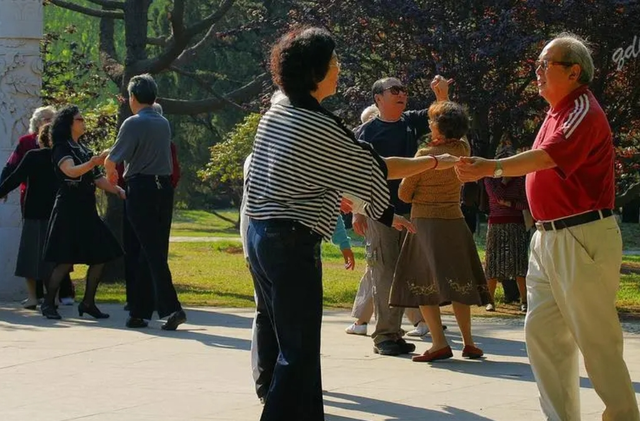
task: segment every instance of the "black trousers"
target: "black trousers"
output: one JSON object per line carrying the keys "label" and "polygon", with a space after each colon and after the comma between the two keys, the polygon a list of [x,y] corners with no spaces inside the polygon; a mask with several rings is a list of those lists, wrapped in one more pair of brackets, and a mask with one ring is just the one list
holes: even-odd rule
{"label": "black trousers", "polygon": [[[135,276],[135,284],[130,292],[131,297],[130,308],[130,316],[149,320],[156,308],[160,319],[182,309],[174,287],[168,263],[168,249],[173,207],[173,190],[169,176],[151,176],[142,175],[127,179],[127,189],[126,212],[133,232],[140,246],[137,270]],[[140,276],[148,270],[149,276]]]}
{"label": "black trousers", "polygon": [[322,316],[322,268],[320,254],[321,237],[302,225],[290,220],[273,220],[260,221],[251,219],[248,231],[248,253],[257,296],[256,334],[260,372],[260,381],[269,385],[261,421],[324,421],[321,379],[320,354],[320,335]]}
{"label": "black trousers", "polygon": [[[125,267],[126,302],[131,303],[133,299],[134,290],[137,278],[143,276],[150,277],[148,265],[141,265],[139,261],[140,259],[140,244],[131,224],[128,217],[126,204],[123,214],[123,246],[125,253],[124,259]],[[151,282],[148,280],[145,282]]]}

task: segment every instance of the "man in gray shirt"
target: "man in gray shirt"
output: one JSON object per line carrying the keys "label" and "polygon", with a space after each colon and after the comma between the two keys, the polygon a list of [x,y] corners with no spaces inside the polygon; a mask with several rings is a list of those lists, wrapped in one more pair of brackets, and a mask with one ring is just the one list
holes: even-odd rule
{"label": "man in gray shirt", "polygon": [[146,74],[133,77],[128,86],[129,104],[134,115],[125,120],[120,128],[116,142],[105,162],[107,177],[111,183],[116,184],[118,179],[116,164],[125,162],[124,176],[127,186],[126,214],[140,245],[140,270],[147,270],[151,276],[137,278],[131,292],[130,314],[126,326],[132,328],[146,327],[156,308],[160,318],[168,317],[167,321],[161,328],[165,330],[174,330],[187,319],[177,296],[168,264],[168,248],[173,206],[173,188],[171,184],[172,163],[171,150],[171,131],[168,121],[152,108],[157,96],[157,85],[151,76]]}

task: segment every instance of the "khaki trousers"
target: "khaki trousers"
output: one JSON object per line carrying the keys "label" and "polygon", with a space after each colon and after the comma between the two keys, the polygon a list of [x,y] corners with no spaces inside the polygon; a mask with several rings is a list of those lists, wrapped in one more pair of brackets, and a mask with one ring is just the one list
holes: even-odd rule
{"label": "khaki trousers", "polygon": [[[401,327],[404,308],[389,307],[389,297],[394,275],[395,269],[406,234],[406,230],[399,231],[394,228],[386,226],[368,217],[368,227],[366,235],[368,254],[367,258],[371,277],[374,311],[376,319],[376,327],[371,336],[375,344],[390,340],[395,341],[402,338],[404,332]],[[412,323],[417,324],[422,318],[417,308],[407,313]]]}
{"label": "khaki trousers", "polygon": [[578,350],[583,354],[586,370],[595,390],[606,406],[602,419],[606,421],[640,421],[640,417],[633,387],[623,356],[623,336],[615,305],[620,276],[622,245],[620,230],[614,218],[610,217],[597,221],[555,231],[536,231],[532,239],[527,285],[529,311],[525,323],[525,336],[531,366],[539,389],[541,405],[547,420],[558,421],[580,421]]}

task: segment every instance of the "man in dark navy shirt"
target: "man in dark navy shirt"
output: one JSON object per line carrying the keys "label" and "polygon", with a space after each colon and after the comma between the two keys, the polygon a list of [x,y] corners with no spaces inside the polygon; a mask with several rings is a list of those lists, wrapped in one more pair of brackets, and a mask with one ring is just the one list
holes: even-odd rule
{"label": "man in dark navy shirt", "polygon": [[[374,352],[383,355],[398,355],[413,352],[416,346],[401,339],[404,333],[401,328],[403,308],[389,308],[389,296],[395,268],[406,233],[385,226],[362,215],[355,214],[353,226],[356,232],[367,237],[367,260],[371,268],[376,325],[376,329],[371,336],[374,342]],[[383,157],[414,157],[418,149],[418,140],[430,131],[427,110],[405,111],[408,97],[408,90],[398,78],[384,78],[375,82],[372,88],[372,92],[375,103],[379,110],[379,116],[367,122],[355,130],[356,137],[361,141],[370,143],[378,154]],[[409,217],[411,205],[398,200],[398,191],[401,180],[389,180],[388,184],[392,203],[397,214]],[[431,84],[437,101],[448,100],[448,85],[452,82],[436,75]],[[420,320],[419,315],[411,318]]]}

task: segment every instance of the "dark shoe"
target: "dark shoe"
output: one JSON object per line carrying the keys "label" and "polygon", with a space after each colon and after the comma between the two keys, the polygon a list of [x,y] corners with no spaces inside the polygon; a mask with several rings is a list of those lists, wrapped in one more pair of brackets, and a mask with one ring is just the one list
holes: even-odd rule
{"label": "dark shoe", "polygon": [[463,348],[462,356],[465,358],[474,359],[481,358],[483,355],[483,351],[480,349],[474,346],[473,346],[468,345]]}
{"label": "dark shoe", "polygon": [[389,356],[397,356],[403,353],[399,345],[396,341],[388,340],[374,345],[373,351],[377,354]]}
{"label": "dark shoe", "polygon": [[403,339],[399,339],[395,342],[399,347],[402,354],[408,354],[414,352],[416,348],[415,344],[409,343],[407,342]]}
{"label": "dark shoe", "polygon": [[430,362],[452,358],[453,354],[450,345],[446,347],[441,349],[437,351],[431,353],[427,350],[421,355],[412,357],[412,361],[417,362]]}
{"label": "dark shoe", "polygon": [[124,307],[124,311],[130,311],[130,306],[127,302]]}
{"label": "dark shoe", "polygon": [[102,313],[95,304],[89,306],[83,302],[80,302],[78,306],[78,313],[81,318],[85,312],[90,315],[96,319],[105,319],[110,317],[110,315],[106,313]]}
{"label": "dark shoe", "polygon": [[187,320],[186,314],[182,309],[171,314],[164,325],[160,329],[173,331],[176,330],[179,325],[185,323]]}
{"label": "dark shoe", "polygon": [[43,304],[41,308],[42,315],[48,319],[56,320],[60,320],[62,318],[61,317],[54,306]]}
{"label": "dark shoe", "polygon": [[134,317],[129,317],[126,322],[126,327],[131,328],[144,328],[148,327],[148,322],[143,319]]}

